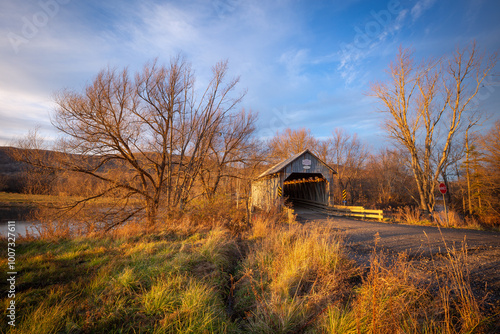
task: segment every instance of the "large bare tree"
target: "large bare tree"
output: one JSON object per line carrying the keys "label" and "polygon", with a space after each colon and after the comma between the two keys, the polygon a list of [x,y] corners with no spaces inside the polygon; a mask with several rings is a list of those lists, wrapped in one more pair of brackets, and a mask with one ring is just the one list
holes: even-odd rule
{"label": "large bare tree", "polygon": [[208,157],[211,148],[218,139],[221,126],[225,126],[230,133],[234,124],[226,121],[243,95],[233,94],[239,78],[227,80],[227,62],[220,62],[213,67],[212,76],[207,86],[200,91],[196,89],[194,77],[189,64],[179,56],[172,59],[168,65],[160,65],[155,61],[145,65],[142,71],[132,77],[128,70],[104,69],[81,93],[65,90],[56,95],[57,107],[53,117],[53,124],[63,135],[55,149],[67,153],[58,161],[37,163],[46,168],[79,173],[91,176],[104,184],[94,194],[79,201],[74,205],[82,204],[91,199],[105,196],[114,199],[116,204],[107,208],[102,219],[109,228],[135,216],[145,216],[149,224],[154,224],[160,208],[167,211],[181,206],[188,201],[192,187]]}
{"label": "large bare tree", "polygon": [[278,162],[286,159],[306,149],[314,151],[317,144],[317,141],[311,133],[310,129],[302,128],[296,130],[288,128],[281,132],[277,132],[275,136],[269,140],[268,144],[270,152],[270,157],[273,162]]}
{"label": "large bare tree", "polygon": [[207,199],[213,199],[219,187],[222,180],[232,178],[240,178],[240,170],[253,162],[252,156],[257,150],[257,145],[252,135],[255,130],[256,114],[243,110],[224,118],[220,123],[216,135],[208,147],[207,158],[200,173],[200,177],[204,191],[204,194]]}
{"label": "large bare tree", "polygon": [[435,189],[439,178],[448,162],[454,141],[464,122],[466,113],[472,109],[472,102],[483,82],[496,63],[496,57],[486,58],[479,53],[474,43],[463,49],[457,48],[449,58],[426,61],[418,64],[414,61],[412,52],[408,49],[400,49],[395,61],[390,64],[389,71],[390,78],[386,83],[380,82],[372,84],[371,89],[372,95],[379,99],[382,105],[381,111],[387,114],[385,125],[386,130],[395,143],[407,152],[419,194],[419,205],[422,210],[432,212],[435,204]]}

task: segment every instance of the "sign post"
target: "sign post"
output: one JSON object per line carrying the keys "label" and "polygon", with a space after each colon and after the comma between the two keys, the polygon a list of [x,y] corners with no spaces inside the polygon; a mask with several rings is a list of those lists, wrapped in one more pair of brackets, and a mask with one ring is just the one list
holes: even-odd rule
{"label": "sign post", "polygon": [[439,189],[443,196],[443,201],[445,213],[447,225],[448,228],[449,226],[449,222],[447,212],[446,204],[445,199],[445,195],[447,191],[447,187],[446,186],[442,181],[439,185]]}

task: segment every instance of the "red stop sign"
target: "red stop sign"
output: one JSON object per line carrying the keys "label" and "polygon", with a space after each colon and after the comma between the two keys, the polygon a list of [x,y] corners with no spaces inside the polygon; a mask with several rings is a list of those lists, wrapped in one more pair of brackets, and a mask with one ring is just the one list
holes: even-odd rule
{"label": "red stop sign", "polygon": [[442,194],[445,194],[447,192],[447,188],[445,184],[444,183],[440,183],[439,185],[439,189]]}

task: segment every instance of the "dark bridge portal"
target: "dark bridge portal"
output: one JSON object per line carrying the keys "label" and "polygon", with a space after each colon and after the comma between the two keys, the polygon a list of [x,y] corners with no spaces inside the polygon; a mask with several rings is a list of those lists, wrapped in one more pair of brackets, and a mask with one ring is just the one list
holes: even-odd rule
{"label": "dark bridge portal", "polygon": [[328,182],[321,173],[304,173],[294,172],[285,179],[283,183],[283,196],[289,200],[293,205],[295,201],[300,199],[313,201],[328,204]]}
{"label": "dark bridge portal", "polygon": [[252,207],[259,208],[265,210],[269,210],[277,205],[282,206],[286,197],[291,203],[300,199],[313,201],[325,204],[329,204],[329,197],[332,192],[330,188],[333,183],[333,176],[336,172],[329,166],[318,158],[307,149],[275,165],[265,171],[256,179],[252,183]]}

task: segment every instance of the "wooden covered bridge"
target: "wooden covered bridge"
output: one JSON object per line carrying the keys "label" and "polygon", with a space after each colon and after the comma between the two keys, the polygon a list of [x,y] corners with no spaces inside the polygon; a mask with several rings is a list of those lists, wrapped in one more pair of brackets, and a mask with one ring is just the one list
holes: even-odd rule
{"label": "wooden covered bridge", "polygon": [[329,205],[331,202],[331,198],[333,182],[333,176],[336,172],[307,149],[281,162],[262,173],[257,179],[252,182],[252,206],[265,210],[274,205],[284,205],[284,199],[288,199],[292,203],[298,200],[306,200]]}

